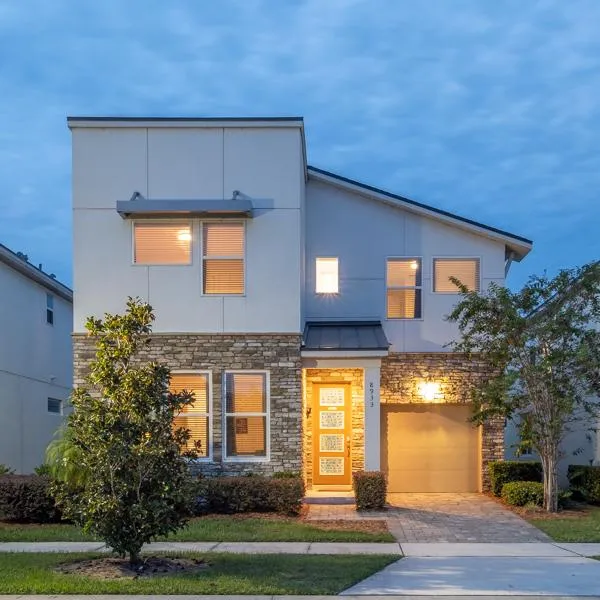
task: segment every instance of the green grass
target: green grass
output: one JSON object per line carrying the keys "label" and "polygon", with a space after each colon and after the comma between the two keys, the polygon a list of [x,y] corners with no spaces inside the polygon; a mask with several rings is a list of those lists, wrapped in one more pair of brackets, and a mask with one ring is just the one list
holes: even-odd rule
{"label": "green grass", "polygon": [[[324,530],[299,520],[288,520],[252,518],[236,518],[224,516],[211,516],[192,520],[186,528],[178,533],[168,537],[168,541],[224,541],[228,542],[243,541],[288,541],[311,542],[395,542],[393,536],[388,533],[376,533],[346,530]],[[84,535],[79,528],[72,525],[60,524],[38,525],[25,525],[0,523],[0,542],[72,541],[90,541],[95,538]]]}
{"label": "green grass", "polygon": [[537,519],[533,518],[529,519],[531,523],[550,536],[554,541],[563,542],[590,542],[588,543],[600,542],[600,508],[591,508],[580,515],[571,517],[550,519]]}
{"label": "green grass", "polygon": [[[172,575],[147,579],[127,580],[100,580],[78,575],[57,573],[53,568],[62,563],[101,556],[97,554],[14,554],[0,554],[0,594],[220,594],[224,595],[241,594],[336,594],[398,559],[398,556],[374,555],[341,555],[335,556],[210,554],[205,557],[211,567],[198,573]],[[181,554],[178,556],[201,556],[196,554]]]}

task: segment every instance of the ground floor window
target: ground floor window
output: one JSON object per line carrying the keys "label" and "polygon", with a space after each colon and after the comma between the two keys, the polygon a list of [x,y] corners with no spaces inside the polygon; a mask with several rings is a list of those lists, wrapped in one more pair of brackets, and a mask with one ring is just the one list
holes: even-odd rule
{"label": "ground floor window", "polygon": [[225,373],[224,390],[225,405],[224,416],[225,423],[224,430],[224,440],[225,458],[249,459],[256,458],[266,459],[269,454],[269,381],[267,372],[234,371]]}

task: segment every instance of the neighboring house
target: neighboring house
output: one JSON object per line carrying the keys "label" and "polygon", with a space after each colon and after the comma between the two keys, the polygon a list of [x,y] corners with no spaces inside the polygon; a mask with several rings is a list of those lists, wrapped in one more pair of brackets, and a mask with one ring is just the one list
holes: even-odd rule
{"label": "neighboring house", "polygon": [[5,464],[19,473],[30,473],[44,461],[46,447],[62,423],[66,400],[72,387],[72,349],[71,336],[73,303],[71,290],[43,271],[28,262],[24,255],[18,255],[0,244],[0,464]]}
{"label": "neighboring house", "polygon": [[93,341],[83,334],[86,316],[123,311],[127,295],[148,300],[157,314],[151,344],[142,352],[146,358],[163,361],[173,370],[172,389],[188,388],[196,393],[195,407],[178,418],[203,445],[198,468],[211,473],[302,471],[308,485],[320,489],[344,489],[351,485],[351,473],[361,469],[386,471],[391,491],[438,492],[473,491],[488,487],[487,462],[504,457],[503,420],[497,419],[478,429],[469,425],[468,386],[486,374],[486,366],[449,351],[445,344],[457,335],[457,328],[443,319],[460,297],[448,278],[453,275],[477,290],[493,281],[502,285],[511,262],[521,260],[532,248],[529,240],[307,165],[303,121],[299,118],[235,119],[96,118],[69,118],[73,141],[74,267],[75,312],[74,323],[75,384],[81,383],[93,351]]}

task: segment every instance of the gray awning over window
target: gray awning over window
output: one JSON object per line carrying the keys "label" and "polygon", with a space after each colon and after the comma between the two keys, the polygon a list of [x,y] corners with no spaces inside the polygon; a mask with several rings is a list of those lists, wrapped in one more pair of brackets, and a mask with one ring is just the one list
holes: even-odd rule
{"label": "gray awning over window", "polygon": [[303,338],[303,350],[310,350],[314,351],[323,350],[356,351],[362,350],[387,351],[389,344],[380,321],[345,321],[343,322],[306,322]]}
{"label": "gray awning over window", "polygon": [[142,198],[125,201],[117,201],[116,209],[122,218],[149,217],[211,217],[226,218],[230,217],[241,218],[251,218],[253,209],[252,201],[248,199],[200,200],[150,200]]}

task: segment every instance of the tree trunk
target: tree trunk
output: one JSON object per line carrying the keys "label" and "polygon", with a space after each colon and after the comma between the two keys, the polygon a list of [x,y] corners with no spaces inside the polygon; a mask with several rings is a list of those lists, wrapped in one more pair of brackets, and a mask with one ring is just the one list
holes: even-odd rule
{"label": "tree trunk", "polygon": [[558,462],[555,449],[554,449],[546,454],[542,454],[541,458],[543,470],[544,502],[544,507],[546,511],[554,513],[558,511],[558,475],[557,470],[558,466]]}
{"label": "tree trunk", "polygon": [[135,551],[130,551],[129,554],[129,559],[130,565],[135,566],[137,566],[141,564],[141,554],[139,550]]}

